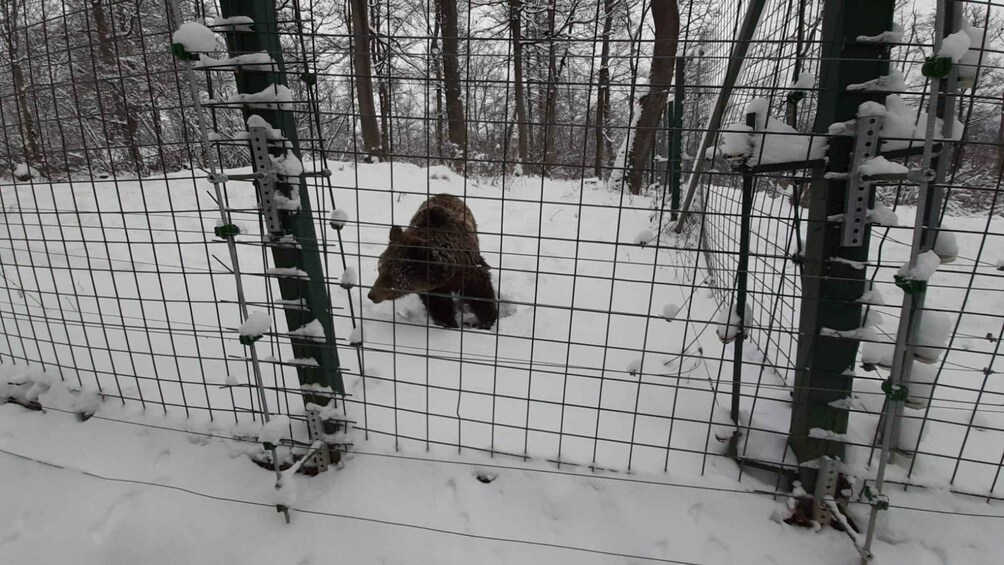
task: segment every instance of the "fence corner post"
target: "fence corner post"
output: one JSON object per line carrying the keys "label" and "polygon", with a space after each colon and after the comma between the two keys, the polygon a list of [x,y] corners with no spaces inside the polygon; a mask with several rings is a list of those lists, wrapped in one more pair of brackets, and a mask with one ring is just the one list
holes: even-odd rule
{"label": "fence corner post", "polygon": [[[840,438],[847,431],[848,411],[830,404],[851,394],[859,342],[856,338],[824,332],[824,328],[840,331],[856,330],[861,324],[862,304],[858,301],[865,291],[866,271],[858,267],[868,261],[870,230],[866,225],[859,246],[844,246],[841,240],[841,222],[827,220],[844,212],[848,183],[844,175],[830,175],[837,178],[825,179],[822,170],[814,174],[806,242],[794,394],[788,442],[800,465],[799,475],[804,487],[811,492],[817,473],[808,463],[825,456],[843,459],[845,446]],[[883,43],[857,41],[860,35],[874,36],[892,28],[895,0],[833,0],[824,3],[823,12],[819,103],[813,130],[815,135],[827,136],[830,124],[855,119],[860,104],[869,101],[882,101],[887,93],[875,90],[847,90],[849,85],[866,82],[889,73],[889,46]],[[852,160],[853,138],[847,135],[830,136],[826,172],[847,173]],[[828,433],[811,433],[814,428]]]}

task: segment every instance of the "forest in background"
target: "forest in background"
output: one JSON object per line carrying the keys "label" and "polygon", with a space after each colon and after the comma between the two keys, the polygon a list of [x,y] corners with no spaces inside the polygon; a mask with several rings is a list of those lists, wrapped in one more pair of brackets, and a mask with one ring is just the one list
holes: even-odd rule
{"label": "forest in background", "polygon": [[[665,161],[666,123],[663,110],[670,97],[673,55],[685,57],[684,155],[693,153],[713,101],[740,14],[737,1],[695,0],[679,4],[679,45],[675,41],[675,0],[346,0],[299,0],[281,5],[280,22],[289,85],[294,94],[302,148],[308,160],[324,150],[328,158],[443,163],[470,176],[537,175],[559,178],[605,178],[625,167],[636,172]],[[78,174],[127,178],[176,171],[197,162],[198,131],[180,62],[170,54],[171,34],[180,22],[203,18],[210,24],[218,8],[179,1],[177,16],[164,0],[0,0],[0,75],[9,79],[0,81],[0,174],[7,176],[24,162],[52,180]],[[971,186],[995,186],[1002,160],[1002,84],[998,52],[1004,25],[992,11],[979,85],[964,92],[958,115],[968,126],[956,173]],[[918,65],[929,53],[933,16],[902,0],[898,15],[906,34],[893,56],[911,91],[921,92],[925,84]],[[793,77],[741,77],[737,103],[783,89]],[[235,90],[227,72],[197,72],[204,99],[227,99]],[[224,137],[245,129],[236,110],[214,108],[212,129]],[[793,28],[770,40],[759,57],[785,57],[783,46],[795,41]],[[247,152],[234,147],[221,149],[224,166],[244,166]],[[966,16],[973,25],[986,26],[987,9],[970,4]],[[630,178],[624,184],[637,193],[656,177]],[[305,73],[317,74],[316,90],[299,79]],[[315,108],[320,118],[321,134],[313,130]],[[226,57],[221,36],[217,58]],[[818,29],[818,22],[806,21],[806,29]],[[637,153],[625,143],[642,143]]]}

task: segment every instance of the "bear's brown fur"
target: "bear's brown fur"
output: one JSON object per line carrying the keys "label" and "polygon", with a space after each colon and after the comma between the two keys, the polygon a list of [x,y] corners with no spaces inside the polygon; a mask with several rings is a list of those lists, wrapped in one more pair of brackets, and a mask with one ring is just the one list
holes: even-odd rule
{"label": "bear's brown fur", "polygon": [[407,230],[395,225],[390,230],[389,245],[379,258],[378,268],[379,274],[368,295],[369,299],[375,303],[397,299],[412,293],[418,293],[430,317],[436,324],[451,328],[457,328],[457,306],[454,301],[454,296],[468,306],[477,319],[477,327],[488,329],[494,325],[498,315],[495,293],[490,279],[489,266],[480,254],[476,222],[471,212],[461,199],[447,194],[439,194],[430,198],[415,212]]}

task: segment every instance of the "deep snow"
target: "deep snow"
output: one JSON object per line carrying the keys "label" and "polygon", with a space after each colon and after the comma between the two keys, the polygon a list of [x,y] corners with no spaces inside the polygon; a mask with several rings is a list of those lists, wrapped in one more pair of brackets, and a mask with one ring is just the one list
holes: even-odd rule
{"label": "deep snow", "polygon": [[[446,449],[405,449],[399,454],[378,453],[360,444],[339,469],[311,478],[298,478],[300,509],[292,512],[290,526],[275,512],[274,474],[251,464],[246,457],[257,445],[223,438],[241,430],[155,415],[106,403],[95,417],[82,423],[72,414],[32,412],[13,404],[0,405],[0,548],[8,564],[73,562],[82,565],[208,563],[330,563],[465,564],[474,563],[635,564],[655,562],[716,564],[737,563],[805,564],[842,565],[857,562],[848,539],[836,530],[811,531],[779,523],[786,510],[785,498],[749,492],[752,488],[771,490],[771,485],[727,479],[732,463],[713,461],[705,477],[678,474],[628,475],[585,470],[469,453],[458,456]],[[999,507],[937,491],[893,490],[893,505],[932,509],[934,513],[893,507],[878,529],[876,552],[880,562],[917,564],[990,563],[1004,548],[998,533],[1002,518],[951,517],[938,512],[962,512],[1004,516]],[[45,399],[57,405],[68,397],[61,392]]]}
{"label": "deep snow", "polygon": [[[304,507],[450,529],[696,562],[802,562],[806,551],[837,564],[855,560],[849,540],[835,531],[816,535],[771,522],[785,504],[762,495],[736,495],[733,490],[775,488],[723,458],[732,350],[712,332],[719,306],[699,273],[695,280],[692,252],[636,243],[638,231],[648,225],[654,202],[592,185],[521,177],[499,184],[464,179],[441,167],[332,163],[334,191],[311,191],[319,236],[324,237],[340,348],[357,451],[341,471],[299,481],[300,500],[320,499]],[[129,399],[124,408],[109,398],[98,415],[233,436],[235,418],[245,427],[258,403],[249,382],[232,277],[213,256],[227,257],[211,230],[219,216],[205,181],[177,178],[115,184],[3,186],[0,253],[9,287],[0,295],[4,353],[44,361],[68,382]],[[49,469],[0,454],[3,476],[16,472],[14,504],[1,509],[17,526],[0,534],[16,556],[36,551],[38,537],[73,532],[62,549],[76,548],[82,562],[107,562],[135,552],[154,553],[180,545],[209,559],[262,559],[291,554],[306,562],[324,560],[333,545],[361,562],[618,562],[617,558],[423,532],[297,513],[287,529],[271,508],[251,509],[146,487],[113,485],[73,471]],[[999,330],[991,316],[1004,312],[994,261],[1004,224],[995,218],[980,261],[974,263],[986,218],[947,218],[958,239],[959,260],[933,274],[930,306],[959,311],[966,286],[972,286],[956,342],[938,386],[912,481],[933,487],[892,492],[893,503],[990,513],[1000,508],[944,492],[962,449],[955,489],[989,492],[1001,453],[1001,387],[992,380],[974,412],[982,374],[993,347],[980,337]],[[0,408],[0,448],[108,476],[174,484],[199,491],[271,504],[274,478],[242,457],[254,446],[202,438],[195,446],[182,434],[92,419],[82,423],[60,413],[36,414],[8,404]],[[403,224],[428,193],[463,194],[477,217],[483,249],[503,301],[500,322],[492,332],[430,328],[417,298],[377,306],[363,300],[392,223]],[[979,517],[942,528],[943,517],[895,509],[883,517],[877,553],[893,551],[916,563],[941,562],[939,555],[988,560],[1000,549],[987,533],[998,521]],[[749,456],[782,460],[791,376],[759,370],[760,352],[749,346],[740,418],[755,427],[741,445]],[[851,415],[849,469],[870,477],[869,449],[881,404],[878,375],[860,371]],[[891,276],[907,257],[905,225],[876,248],[877,281],[888,301],[877,336],[895,332],[899,296]],[[248,299],[260,309],[268,299],[256,223],[249,213],[237,215],[252,227],[237,238]],[[303,438],[300,396],[273,389],[297,385],[291,368],[266,361],[264,377],[272,412],[292,415],[288,434]],[[266,336],[259,347],[264,358],[294,362],[282,337]],[[231,183],[230,207],[245,210],[254,202],[249,186]],[[636,481],[553,475],[555,459],[563,472],[586,472],[590,465],[619,471],[597,473]],[[471,478],[473,466],[506,465],[487,487]],[[336,284],[344,269],[340,249],[360,280],[348,294]],[[720,493],[651,485],[637,479],[731,489]],[[449,464],[386,458],[402,454],[462,461]],[[364,338],[363,367],[347,343]],[[893,480],[905,480],[909,461],[890,469]],[[349,300],[365,322],[354,330],[349,315]],[[794,273],[784,258],[763,258],[779,269]],[[56,503],[87,508],[79,513],[59,512]],[[327,225],[334,207],[342,239]],[[758,209],[765,209],[767,193],[758,193]]]}

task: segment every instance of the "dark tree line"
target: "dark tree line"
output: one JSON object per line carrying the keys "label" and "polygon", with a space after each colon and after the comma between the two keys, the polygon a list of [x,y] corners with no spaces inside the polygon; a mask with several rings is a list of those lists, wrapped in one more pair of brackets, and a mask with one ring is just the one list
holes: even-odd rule
{"label": "dark tree line", "polygon": [[[597,177],[613,189],[640,192],[659,177],[644,173],[665,155],[665,135],[660,133],[677,55],[686,57],[683,152],[691,159],[714,97],[716,74],[729,47],[721,38],[722,5],[711,0],[690,0],[682,12],[674,0],[316,0],[300,4],[302,22],[287,2],[280,6],[290,85],[297,100],[312,102],[295,113],[309,158],[312,148],[342,159],[411,161],[420,164],[443,164],[468,175],[496,178],[509,174],[569,178]],[[51,177],[82,171],[132,176],[172,170],[198,162],[196,117],[188,96],[186,78],[170,51],[170,34],[181,21],[206,17],[198,3],[181,0],[177,19],[164,0],[0,0],[0,70],[1,174],[8,174],[21,162]],[[985,54],[983,75],[958,104],[959,118],[971,125],[953,171],[982,186],[992,186],[1004,162],[1003,88],[995,50]],[[911,91],[924,88],[919,69],[933,26],[929,16],[902,9],[907,35],[899,55]],[[226,73],[198,72],[198,86],[206,98],[225,100],[235,88]],[[224,136],[244,128],[236,113],[214,109],[210,120],[213,131]],[[246,152],[224,147],[219,151],[225,166],[243,166]],[[973,5],[965,15],[973,25],[984,26],[985,10]],[[994,19],[987,34],[991,43],[1001,41],[1002,23]],[[297,78],[304,73],[317,72],[316,94]],[[315,132],[310,110],[319,111],[321,132]],[[983,189],[971,198],[983,201],[992,193]]]}
{"label": "dark tree line", "polygon": [[191,159],[183,140],[185,119],[173,60],[164,38],[170,27],[164,4],[151,1],[115,2],[108,0],[0,0],[0,76],[10,77],[10,81],[0,80],[0,116],[3,126],[0,142],[6,162],[0,164],[0,171],[24,162],[45,174],[58,174],[85,168],[99,173],[140,175],[178,167]]}
{"label": "dark tree line", "polygon": [[[679,18],[676,0],[506,0],[488,4],[463,3],[458,0],[433,0],[428,7],[415,0],[374,1],[351,0],[346,20],[351,39],[353,98],[341,101],[357,123],[337,130],[350,138],[343,143],[363,152],[362,160],[391,157],[401,159],[431,158],[460,171],[575,177],[591,174],[600,178],[624,164],[614,163],[614,142],[624,137],[631,96],[651,99],[641,127],[653,133],[666,103],[666,72],[671,77],[679,30]],[[647,168],[652,152],[652,135],[642,135],[633,155],[639,156],[627,165]],[[649,98],[632,85],[643,68],[653,68],[654,93]],[[637,193],[643,184],[641,173],[630,178],[630,189]],[[350,94],[332,87],[336,100]],[[394,43],[400,39],[413,40],[395,50]],[[331,51],[342,46],[333,41]]]}
{"label": "dark tree line", "polygon": [[[625,137],[632,104],[642,93],[632,85],[646,68],[656,69],[650,80],[673,63],[662,51],[676,44],[676,28],[664,26],[666,14],[677,12],[675,0],[498,0],[484,4],[457,0],[352,0],[345,4],[318,0],[303,9],[304,22],[297,28],[312,38],[305,43],[284,35],[291,68],[310,60],[321,74],[316,102],[324,126],[318,140],[326,150],[356,154],[364,160],[400,159],[442,163],[469,174],[528,174],[560,177],[607,176],[616,165],[613,148]],[[197,160],[195,118],[179,63],[170,54],[170,34],[177,26],[166,2],[154,0],[0,0],[0,64],[9,81],[0,81],[3,118],[4,170],[24,162],[45,173],[60,174],[87,169],[94,173],[141,175],[186,166]],[[199,73],[199,88],[207,99],[225,100],[234,90],[224,73]],[[221,110],[212,112],[211,127],[223,137],[242,128],[237,118]],[[182,2],[180,20],[203,18],[196,5]],[[221,150],[224,165],[243,165],[241,152]],[[290,82],[299,100],[307,100],[304,84]],[[653,42],[652,31],[672,35]],[[299,69],[288,68],[289,77],[299,76]],[[310,120],[297,116],[306,131]],[[652,65],[653,45],[660,51]],[[653,151],[639,146],[638,155]],[[645,119],[659,119],[651,110]],[[631,190],[642,188],[632,179]]]}

